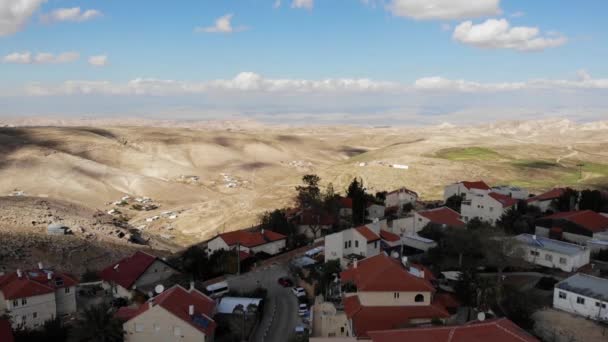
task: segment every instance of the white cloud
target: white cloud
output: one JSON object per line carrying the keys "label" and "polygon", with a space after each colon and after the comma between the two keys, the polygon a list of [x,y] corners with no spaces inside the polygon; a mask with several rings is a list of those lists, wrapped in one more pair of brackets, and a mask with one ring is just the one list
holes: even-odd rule
{"label": "white cloud", "polygon": [[215,26],[205,27],[199,27],[195,28],[195,32],[218,33],[228,33],[239,32],[243,31],[248,30],[248,27],[244,26],[233,27],[231,22],[234,15],[232,14],[227,14],[220,17],[215,21]]}
{"label": "white cloud", "polygon": [[521,82],[485,83],[463,80],[454,80],[436,76],[421,78],[410,84],[365,79],[347,78],[315,80],[293,79],[270,79],[254,72],[243,72],[231,79],[222,79],[200,82],[190,82],[149,78],[138,78],[125,83],[115,83],[108,81],[68,81],[55,85],[48,85],[37,83],[26,85],[25,92],[30,95],[81,95],[94,94],[117,95],[142,95],[165,96],[200,94],[245,93],[258,94],[262,93],[291,95],[306,94],[327,94],[331,95],[346,94],[401,94],[418,92],[469,93],[492,93],[540,90],[558,91],[563,90],[575,90],[608,89],[608,79],[594,79],[585,71],[579,71],[575,80],[566,80],[537,79]]}
{"label": "white cloud", "polygon": [[0,36],[6,36],[11,35],[21,30],[33,13],[39,8],[42,3],[46,2],[46,0],[0,0]]}
{"label": "white cloud", "polygon": [[82,11],[80,7],[75,7],[71,8],[60,8],[55,10],[48,14],[41,15],[41,20],[44,22],[82,22],[90,20],[102,16],[102,12],[92,9]]}
{"label": "white cloud", "polygon": [[51,53],[42,52],[35,55],[28,51],[29,52],[17,52],[4,56],[3,61],[4,63],[23,64],[53,64],[70,63],[75,61],[80,58],[80,54],[76,52],[67,52],[61,53],[56,55]]}
{"label": "white cloud", "polygon": [[314,0],[293,0],[292,4],[291,5],[292,8],[301,8],[305,9],[312,10],[314,6]]}
{"label": "white cloud", "polygon": [[89,57],[88,61],[89,65],[97,67],[102,67],[107,65],[108,63],[108,57],[105,55],[99,55],[97,56],[93,56]]}
{"label": "white cloud", "polygon": [[280,0],[275,0],[275,2],[273,4],[273,8],[280,8],[282,3],[282,1]]}
{"label": "white cloud", "polygon": [[470,21],[466,21],[460,24],[454,29],[453,38],[459,42],[481,48],[491,48],[512,49],[520,51],[540,51],[549,48],[561,46],[567,42],[567,38],[562,36],[550,35],[541,36],[539,28],[533,27],[511,27],[509,23],[506,19],[489,19],[482,23],[475,25]]}
{"label": "white cloud", "polygon": [[510,16],[514,18],[519,18],[525,16],[525,12],[521,11],[517,11],[513,13]]}
{"label": "white cloud", "polygon": [[386,7],[393,15],[401,17],[407,17],[419,20],[433,20],[462,19],[496,15],[501,14],[500,4],[500,0],[391,0]]}

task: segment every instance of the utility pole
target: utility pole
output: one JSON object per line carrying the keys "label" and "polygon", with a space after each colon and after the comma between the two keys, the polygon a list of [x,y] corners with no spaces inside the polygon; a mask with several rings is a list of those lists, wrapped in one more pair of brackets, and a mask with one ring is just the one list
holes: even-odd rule
{"label": "utility pole", "polygon": [[237,275],[240,275],[240,242],[237,242],[236,256],[237,264]]}
{"label": "utility pole", "polygon": [[579,167],[579,180],[582,179],[582,168],[584,165],[583,163],[579,163],[580,164],[577,164],[578,169]]}

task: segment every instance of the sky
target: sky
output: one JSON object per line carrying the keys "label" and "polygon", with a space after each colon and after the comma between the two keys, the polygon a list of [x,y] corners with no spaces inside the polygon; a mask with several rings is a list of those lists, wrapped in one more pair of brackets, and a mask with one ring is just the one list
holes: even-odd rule
{"label": "sky", "polygon": [[214,120],[242,118],[274,122],[340,122],[366,125],[468,123],[496,120],[539,119],[549,117],[563,117],[578,121],[608,120],[608,33],[605,15],[608,5],[605,0],[560,1],[538,0],[179,0],[0,0],[0,116],[136,117]]}

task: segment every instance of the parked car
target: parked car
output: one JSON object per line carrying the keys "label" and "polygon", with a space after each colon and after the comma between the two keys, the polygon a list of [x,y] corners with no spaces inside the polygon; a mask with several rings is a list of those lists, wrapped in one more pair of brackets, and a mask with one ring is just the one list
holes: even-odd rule
{"label": "parked car", "polygon": [[293,286],[293,281],[290,279],[286,277],[282,277],[278,279],[278,283],[282,286],[285,287],[289,287]]}
{"label": "parked car", "polygon": [[294,287],[293,289],[292,287],[292,292],[297,298],[306,297],[306,291],[301,287]]}
{"label": "parked car", "polygon": [[299,307],[298,312],[299,316],[304,316],[308,312],[308,308],[307,304],[302,303],[298,305],[300,306]]}

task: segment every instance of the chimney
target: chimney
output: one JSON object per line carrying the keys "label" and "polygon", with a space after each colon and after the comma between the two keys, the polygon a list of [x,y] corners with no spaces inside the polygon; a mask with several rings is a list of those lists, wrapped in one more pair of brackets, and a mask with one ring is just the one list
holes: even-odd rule
{"label": "chimney", "polygon": [[189,315],[192,316],[194,315],[194,305],[189,305]]}
{"label": "chimney", "polygon": [[195,289],[195,283],[194,281],[190,281],[190,286],[189,290],[192,291]]}
{"label": "chimney", "polygon": [[358,265],[358,261],[356,258],[354,261],[353,268],[355,268],[356,269]]}
{"label": "chimney", "polygon": [[402,264],[405,266],[409,265],[408,264],[408,257],[406,256],[404,256],[400,259],[402,260]]}
{"label": "chimney", "polygon": [[39,270],[43,270],[43,263],[42,262],[38,262],[38,266]]}
{"label": "chimney", "polygon": [[22,271],[19,269],[16,270],[16,271],[18,278],[22,278]]}
{"label": "chimney", "polygon": [[52,279],[53,275],[53,273],[52,272],[48,272],[47,275],[47,279],[50,280]]}
{"label": "chimney", "polygon": [[264,235],[265,231],[262,227],[261,232],[261,234]]}

